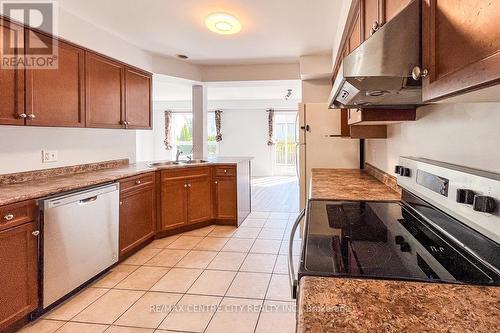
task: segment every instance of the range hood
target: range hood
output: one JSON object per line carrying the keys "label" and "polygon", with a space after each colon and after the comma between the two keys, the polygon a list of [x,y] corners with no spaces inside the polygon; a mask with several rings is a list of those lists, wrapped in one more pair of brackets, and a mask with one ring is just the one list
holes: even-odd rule
{"label": "range hood", "polygon": [[329,100],[330,108],[375,108],[380,107],[401,108],[423,104],[422,99],[421,79],[416,80],[412,78],[412,70],[417,66],[421,66],[421,4],[420,0],[414,0],[394,18],[377,31],[344,59],[334,83]]}

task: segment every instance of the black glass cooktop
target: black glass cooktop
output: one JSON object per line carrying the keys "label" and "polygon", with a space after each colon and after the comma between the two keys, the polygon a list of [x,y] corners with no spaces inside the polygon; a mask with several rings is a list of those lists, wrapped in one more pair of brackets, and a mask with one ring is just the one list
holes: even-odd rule
{"label": "black glass cooktop", "polygon": [[[500,246],[487,238],[441,212],[406,194],[409,203],[391,202],[352,202],[312,200],[309,204],[299,278],[306,275],[334,276],[416,280],[431,282],[442,282],[493,285],[500,285]],[[424,219],[419,210],[429,210],[425,213],[436,221],[434,225]]]}

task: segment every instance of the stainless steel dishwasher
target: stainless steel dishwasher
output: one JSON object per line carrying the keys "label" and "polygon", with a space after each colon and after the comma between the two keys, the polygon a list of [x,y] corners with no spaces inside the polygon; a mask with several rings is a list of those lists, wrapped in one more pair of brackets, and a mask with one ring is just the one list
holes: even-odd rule
{"label": "stainless steel dishwasher", "polygon": [[73,193],[45,199],[41,205],[43,211],[43,309],[47,308],[54,303],[117,262],[119,249],[118,245],[119,233],[119,184],[115,183]]}

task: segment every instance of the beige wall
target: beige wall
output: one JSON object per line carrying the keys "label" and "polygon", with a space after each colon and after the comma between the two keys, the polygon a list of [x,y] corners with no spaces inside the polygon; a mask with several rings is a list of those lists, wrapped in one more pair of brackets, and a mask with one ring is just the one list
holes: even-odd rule
{"label": "beige wall", "polygon": [[391,174],[398,161],[399,156],[409,156],[422,157],[500,173],[500,103],[457,103],[455,104],[441,104],[422,107],[418,109],[418,121],[410,122],[389,126],[388,133],[389,137],[385,140],[367,140],[366,161]]}
{"label": "beige wall", "polygon": [[201,66],[202,76],[202,81],[207,82],[230,81],[248,81],[271,80],[295,80],[300,78],[300,71],[298,63],[286,63],[282,64],[266,64],[244,65]]}
{"label": "beige wall", "polygon": [[302,81],[302,103],[327,103],[329,95],[331,91],[331,84],[330,79],[325,79],[321,80],[312,80]]}

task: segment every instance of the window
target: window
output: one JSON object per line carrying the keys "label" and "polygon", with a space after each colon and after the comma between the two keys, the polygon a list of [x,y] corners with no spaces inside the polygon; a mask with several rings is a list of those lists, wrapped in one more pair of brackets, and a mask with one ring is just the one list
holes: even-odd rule
{"label": "window", "polygon": [[175,158],[178,150],[182,151],[181,156],[185,157],[187,156],[191,156],[193,148],[192,133],[193,135],[192,117],[192,113],[173,113],[173,150],[173,158]]}
{"label": "window", "polygon": [[[175,159],[178,149],[181,151],[181,159],[185,159],[188,156],[192,156],[193,146],[193,117],[192,113],[182,112],[173,112],[173,124],[172,128],[173,134],[173,140],[172,159]],[[208,152],[209,156],[216,156],[218,149],[216,140],[215,117],[215,112],[209,112],[207,121],[208,143]]]}
{"label": "window", "polygon": [[218,151],[218,145],[216,141],[216,135],[215,116],[215,112],[210,112],[209,111],[207,120],[208,124],[207,126],[208,140],[208,154],[209,156],[213,156],[217,155]]}
{"label": "window", "polygon": [[277,113],[275,116],[275,138],[276,142],[275,147],[275,174],[280,175],[295,174],[296,156],[296,113]]}

